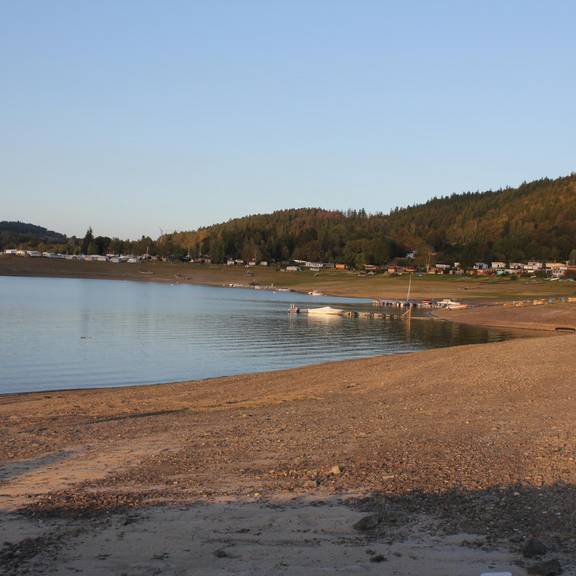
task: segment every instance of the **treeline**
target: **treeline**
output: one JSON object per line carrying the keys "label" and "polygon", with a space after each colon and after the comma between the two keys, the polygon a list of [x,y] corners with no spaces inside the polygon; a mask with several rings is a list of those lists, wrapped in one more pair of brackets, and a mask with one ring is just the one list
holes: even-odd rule
{"label": "treeline", "polygon": [[459,194],[431,200],[421,205],[394,210],[388,214],[367,214],[364,210],[343,212],[311,208],[285,210],[233,219],[227,222],[191,231],[165,234],[155,241],[148,237],[133,241],[94,235],[90,229],[83,238],[69,237],[33,225],[7,222],[0,223],[0,248],[19,247],[58,251],[74,254],[146,254],[177,258],[188,257],[206,257],[215,262],[223,262],[229,259],[280,261],[301,260],[345,263],[356,267],[366,264],[384,264],[415,249],[419,263],[448,262],[459,261],[467,265],[479,261],[567,260],[576,246],[576,174],[554,180],[543,179],[502,190]]}
{"label": "treeline", "polygon": [[316,209],[283,210],[266,215],[255,215],[192,231],[166,235],[160,240],[176,249],[189,251],[193,256],[210,256],[216,263],[228,258],[267,260],[301,259],[315,261],[343,262],[352,265],[385,263],[412,250],[416,250],[418,263],[457,261],[467,264],[482,261],[566,260],[576,245],[576,174],[554,180],[542,179],[513,188],[493,191],[457,194],[448,197],[436,198],[417,206],[394,210],[390,213],[369,215],[362,211],[339,212]]}
{"label": "treeline", "polygon": [[387,233],[398,241],[415,247],[422,255],[428,251],[436,253],[438,258],[466,262],[500,260],[510,261],[541,260],[566,260],[576,245],[576,173],[569,176],[552,180],[547,178],[523,184],[517,188],[509,188],[481,193],[467,193],[431,200],[425,204],[391,212],[387,220]]}
{"label": "treeline", "polygon": [[[16,248],[72,254],[88,254],[92,255],[119,254],[132,254],[141,255],[148,252],[152,254],[158,253],[159,245],[149,237],[144,236],[138,240],[125,240],[103,236],[95,236],[90,227],[83,238],[73,236],[67,237],[66,235],[48,230],[40,226],[19,222],[1,221],[0,226],[0,250],[11,248]],[[168,256],[172,254],[162,252],[162,255]]]}
{"label": "treeline", "polygon": [[149,237],[143,236],[138,240],[123,240],[115,237],[101,236],[94,236],[92,228],[89,228],[82,239],[72,238],[72,245],[67,251],[68,253],[77,254],[97,255],[116,254],[127,254],[142,255],[147,253],[152,254],[157,254],[157,247],[155,242]]}
{"label": "treeline", "polygon": [[404,254],[406,250],[386,234],[384,217],[380,215],[367,215],[364,210],[343,212],[311,208],[284,210],[265,215],[255,215],[231,220],[227,222],[189,232],[176,233],[162,237],[161,241],[186,250],[192,257],[209,256],[214,262],[223,262],[228,258],[263,261],[285,261],[297,259],[319,262],[342,262],[355,266],[385,262]]}

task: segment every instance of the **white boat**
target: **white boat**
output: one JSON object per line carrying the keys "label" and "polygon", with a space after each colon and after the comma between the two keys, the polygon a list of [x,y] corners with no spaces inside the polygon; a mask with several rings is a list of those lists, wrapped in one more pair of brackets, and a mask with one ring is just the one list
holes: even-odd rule
{"label": "white boat", "polygon": [[312,290],[314,291],[308,292],[309,295],[314,296],[323,296],[323,293],[317,290]]}
{"label": "white boat", "polygon": [[343,315],[345,310],[330,307],[329,305],[325,307],[308,309],[307,311],[309,315],[332,315],[330,316],[339,315]]}
{"label": "white boat", "polygon": [[447,298],[443,300],[442,300],[437,303],[440,307],[451,310],[459,309],[463,309],[468,307],[468,305]]}

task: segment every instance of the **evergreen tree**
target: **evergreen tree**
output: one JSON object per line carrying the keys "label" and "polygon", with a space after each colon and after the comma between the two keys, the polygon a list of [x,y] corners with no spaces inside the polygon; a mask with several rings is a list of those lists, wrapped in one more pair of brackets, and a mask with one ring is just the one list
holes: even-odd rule
{"label": "evergreen tree", "polygon": [[90,227],[89,227],[82,241],[81,248],[81,253],[84,254],[88,254],[88,251],[90,246],[94,239],[93,234],[92,228]]}

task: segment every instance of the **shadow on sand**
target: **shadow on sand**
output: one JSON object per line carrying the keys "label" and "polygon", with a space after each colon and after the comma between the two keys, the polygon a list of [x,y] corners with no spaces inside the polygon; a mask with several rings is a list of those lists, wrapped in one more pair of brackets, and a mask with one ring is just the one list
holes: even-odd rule
{"label": "shadow on sand", "polygon": [[[16,513],[3,513],[0,524],[0,562],[6,575],[80,573],[135,576],[158,574],[248,574],[252,575],[283,574],[309,575],[332,574],[393,574],[401,576],[479,575],[484,572],[505,571],[517,576],[534,573],[554,576],[561,565],[564,574],[575,574],[576,540],[576,487],[559,484],[546,487],[515,486],[477,491],[453,490],[435,494],[414,492],[399,496],[374,495],[360,498],[343,496],[322,497],[311,494],[290,499],[263,499],[247,501],[152,504],[148,497],[126,493],[114,500],[110,495],[94,493],[79,506],[71,507],[66,499],[55,495]],[[538,538],[547,552],[527,558],[524,548],[531,538]]]}

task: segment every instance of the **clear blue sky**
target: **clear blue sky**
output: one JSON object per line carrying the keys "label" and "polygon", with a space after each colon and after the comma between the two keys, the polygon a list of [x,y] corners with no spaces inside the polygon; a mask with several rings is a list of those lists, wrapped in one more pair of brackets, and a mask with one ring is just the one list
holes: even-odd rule
{"label": "clear blue sky", "polygon": [[205,225],[240,215],[289,207],[365,208],[374,212],[422,201],[431,196],[511,185],[539,177],[564,175],[576,169],[576,2],[550,1],[222,0],[4,0],[0,2],[0,219],[29,221],[70,234],[82,234],[90,224],[96,233],[131,237]]}

